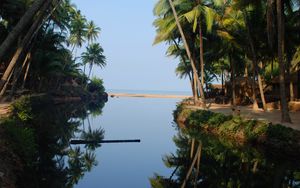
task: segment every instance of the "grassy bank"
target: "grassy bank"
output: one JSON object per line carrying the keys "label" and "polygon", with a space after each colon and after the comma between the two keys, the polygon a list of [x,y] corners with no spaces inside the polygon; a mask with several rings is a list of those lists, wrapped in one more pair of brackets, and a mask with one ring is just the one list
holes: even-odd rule
{"label": "grassy bank", "polygon": [[194,110],[185,108],[184,105],[178,105],[176,110],[174,112],[174,120],[179,123],[184,124],[188,128],[192,128],[197,129],[201,131],[205,131],[213,135],[225,137],[236,140],[238,142],[244,143],[248,143],[254,145],[259,145],[266,146],[266,149],[286,155],[295,156],[299,156],[300,152],[300,132],[283,126],[279,124],[273,124],[268,122],[251,119],[244,119],[239,116],[226,115],[219,113],[215,113],[210,111],[202,110]]}

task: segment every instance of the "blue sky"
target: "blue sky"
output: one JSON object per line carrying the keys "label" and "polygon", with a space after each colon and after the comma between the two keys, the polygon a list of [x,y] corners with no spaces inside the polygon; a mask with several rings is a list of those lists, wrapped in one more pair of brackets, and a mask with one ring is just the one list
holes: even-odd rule
{"label": "blue sky", "polygon": [[154,18],[152,10],[157,0],[102,0],[98,1],[94,0],[74,0],[72,1],[88,20],[93,20],[101,29],[101,33],[98,41],[104,49],[105,56],[107,57],[107,66],[103,69],[95,68],[92,74],[103,78],[106,89],[122,89],[145,90],[158,90],[181,91],[189,91],[189,81],[177,78],[175,74],[175,68],[178,60],[165,56],[166,45],[162,44],[153,46],[152,44],[155,36],[155,29],[152,25]]}

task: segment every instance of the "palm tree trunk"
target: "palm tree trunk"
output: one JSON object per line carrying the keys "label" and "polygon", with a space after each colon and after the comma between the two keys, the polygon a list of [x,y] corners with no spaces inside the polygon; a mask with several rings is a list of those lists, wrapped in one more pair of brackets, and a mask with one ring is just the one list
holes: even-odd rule
{"label": "palm tree trunk", "polygon": [[224,90],[224,72],[222,68],[221,75],[221,84],[222,94]]}
{"label": "palm tree trunk", "polygon": [[[261,98],[263,107],[263,110],[266,111],[267,109],[266,102],[264,94],[262,80],[260,71],[258,71],[258,82],[260,93]],[[259,65],[260,69],[262,69],[262,62],[260,62]]]}
{"label": "palm tree trunk", "polygon": [[8,86],[9,82],[12,77],[13,73],[13,71],[12,71],[9,76],[6,83],[4,85],[2,89],[1,88],[0,96],[4,96],[5,93]]}
{"label": "palm tree trunk", "polygon": [[20,35],[23,31],[24,33],[24,28],[29,25],[29,24],[32,20],[34,16],[39,10],[43,4],[46,0],[36,0],[32,5],[25,13],[22,17],[17,24],[9,34],[1,45],[0,48],[0,63],[1,61],[1,60],[7,51],[7,50],[11,48],[11,47]]}
{"label": "palm tree trunk", "polygon": [[[196,92],[196,88],[195,88],[193,76],[192,77],[189,71],[188,74],[188,75],[191,86],[192,91],[194,99],[194,103],[196,104],[198,100],[198,94]],[[180,48],[178,44],[175,39],[172,38],[172,40],[175,45],[177,49],[180,53],[180,56],[182,60],[183,61],[186,68],[187,70],[188,68],[188,66],[186,60],[185,55],[182,54],[180,50]]]}
{"label": "palm tree trunk", "polygon": [[257,72],[257,58],[255,50],[253,38],[252,37],[250,28],[249,23],[248,17],[246,12],[244,10],[244,19],[246,23],[247,33],[247,35],[248,41],[250,45],[250,50],[252,55],[253,71],[253,86],[252,90],[253,94],[253,109],[255,109],[258,107],[256,97],[256,86],[255,81],[256,71],[258,75],[258,82],[260,94],[263,106],[263,109],[266,110],[266,104],[263,89],[261,76],[260,72]]}
{"label": "palm tree trunk", "polygon": [[25,87],[25,85],[28,75],[31,63],[31,54],[30,54],[28,63],[27,64],[27,65],[24,76],[22,86],[21,88],[24,89]]}
{"label": "palm tree trunk", "polygon": [[196,75],[194,71],[193,74],[193,80],[194,94],[194,102],[196,106],[199,100],[199,97],[197,85],[197,79],[199,79],[197,73]]}
{"label": "palm tree trunk", "polygon": [[203,47],[203,37],[201,23],[201,17],[199,17],[199,36],[200,48],[199,46],[200,50],[200,60],[201,76],[201,82],[203,87],[205,82],[204,78],[205,80],[204,69],[204,57],[203,50],[204,52]]}
{"label": "palm tree trunk", "polygon": [[30,56],[30,53],[27,53],[22,65],[22,67],[17,67],[16,72],[15,70],[14,78],[12,82],[12,87],[10,92],[10,96],[11,98],[14,94],[16,89],[17,83],[18,80],[23,70],[24,69],[27,62]]}
{"label": "palm tree trunk", "polygon": [[232,105],[235,106],[236,106],[236,94],[235,90],[236,90],[235,73],[235,65],[232,60],[232,56],[233,55],[229,54],[229,58],[231,69],[231,78],[232,94]]}
{"label": "palm tree trunk", "polygon": [[[181,53],[180,52],[180,57],[181,57],[183,62],[184,62],[185,67],[188,69],[188,67],[185,56]],[[172,40],[174,43],[177,49],[177,50],[181,52],[180,49],[180,48],[177,42],[175,41],[177,40],[172,39]],[[191,76],[190,72],[188,72],[188,76],[191,82],[192,79],[192,76]]]}
{"label": "palm tree trunk", "polygon": [[29,46],[32,39],[33,39],[34,35],[39,27],[39,26],[43,20],[43,18],[44,14],[52,1],[53,0],[48,0],[43,6],[40,11],[40,13],[39,15],[34,22],[27,33],[26,34],[20,45],[18,46],[17,50],[14,55],[8,66],[5,71],[0,81],[0,89],[2,89],[8,78],[12,70],[15,66],[19,57],[23,51],[25,49]]}
{"label": "palm tree trunk", "polygon": [[283,16],[282,1],[280,0],[276,0],[277,6],[277,19],[278,41],[278,58],[280,74],[279,75],[280,90],[281,106],[281,114],[282,118],[281,121],[283,122],[287,122],[291,123],[291,119],[289,113],[288,105],[286,97],[285,78],[285,69],[283,57],[284,49],[284,23]]}
{"label": "palm tree trunk", "polygon": [[92,72],[93,63],[91,63],[90,66],[89,75],[88,73],[88,77],[90,80],[91,70]]}
{"label": "palm tree trunk", "polygon": [[206,105],[204,93],[203,86],[199,78],[197,70],[195,66],[194,60],[192,58],[190,50],[187,42],[182,28],[178,18],[177,13],[176,11],[173,3],[172,0],[169,0],[169,3],[171,7],[173,14],[175,18],[176,22],[178,28],[184,44],[189,60],[190,60],[193,71],[197,78],[197,83],[200,90],[201,100],[202,98],[202,104],[203,108],[206,108]]}
{"label": "palm tree trunk", "polygon": [[255,81],[256,75],[256,71],[255,66],[253,61],[252,64],[253,62],[252,67],[252,100],[253,104],[252,108],[254,109],[258,109],[258,106],[256,96],[256,79]]}
{"label": "palm tree trunk", "polygon": [[[293,80],[291,73],[292,72],[292,68],[288,68],[287,73],[288,73],[289,83],[289,89],[290,97],[290,101],[294,101],[295,99],[294,93]],[[289,63],[288,67],[292,67],[290,63]]]}

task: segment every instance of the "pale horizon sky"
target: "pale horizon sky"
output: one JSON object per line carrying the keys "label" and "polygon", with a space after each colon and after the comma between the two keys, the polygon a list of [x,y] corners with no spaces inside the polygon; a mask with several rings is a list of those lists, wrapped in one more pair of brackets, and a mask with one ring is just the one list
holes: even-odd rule
{"label": "pale horizon sky", "polygon": [[104,0],[100,1],[88,0],[73,0],[72,3],[76,4],[77,7],[88,20],[92,20],[102,29],[98,41],[104,49],[104,54],[107,59],[107,66],[103,69],[94,67],[93,75],[103,79],[106,89],[144,90],[182,91],[190,91],[189,81],[180,79],[175,75],[175,70],[178,60],[165,56],[166,48],[166,44],[152,45],[155,35],[155,29],[152,24],[155,18],[153,15],[153,8],[157,0],[129,0],[125,1],[121,0]]}

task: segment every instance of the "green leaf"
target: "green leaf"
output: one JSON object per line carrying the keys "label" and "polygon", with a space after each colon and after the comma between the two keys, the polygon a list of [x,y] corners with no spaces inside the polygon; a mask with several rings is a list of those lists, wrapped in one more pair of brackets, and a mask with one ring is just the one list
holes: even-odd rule
{"label": "green leaf", "polygon": [[206,6],[204,8],[205,15],[204,13],[206,19],[207,31],[210,32],[211,32],[213,24],[213,21],[216,15],[215,11],[211,8]]}

